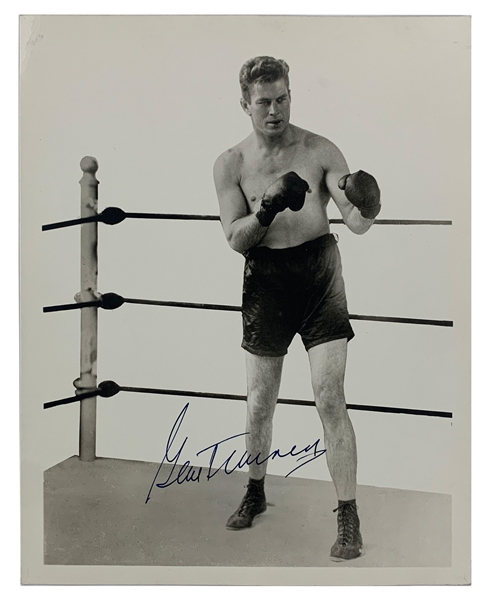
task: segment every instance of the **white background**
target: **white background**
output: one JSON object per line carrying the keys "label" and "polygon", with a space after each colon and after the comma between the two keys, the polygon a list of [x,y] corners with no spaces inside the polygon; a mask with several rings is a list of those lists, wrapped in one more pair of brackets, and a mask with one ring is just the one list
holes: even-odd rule
{"label": "white background", "polygon": [[[467,348],[468,310],[469,138],[470,44],[468,19],[401,17],[76,17],[26,17],[22,22],[21,86],[22,200],[22,319],[24,432],[30,443],[36,435],[40,446],[51,440],[36,457],[43,470],[78,452],[78,404],[42,411],[41,402],[71,395],[79,358],[79,313],[42,314],[41,306],[70,302],[79,287],[79,227],[41,233],[41,224],[79,216],[79,160],[86,154],[99,159],[99,207],[118,205],[127,211],[218,214],[211,169],[217,155],[249,134],[251,124],[239,105],[238,71],[243,62],[252,55],[269,54],[288,60],[292,95],[292,122],[327,136],[341,148],[352,170],[360,168],[375,174],[383,191],[383,218],[453,220],[453,227],[375,226],[366,236],[357,236],[338,225],[350,313],[454,320],[454,329],[354,321],[357,336],[350,345],[346,387],[348,403],[454,411],[455,420],[350,411],[358,439],[359,484],[451,493],[456,478],[461,418],[469,405]],[[133,306],[99,314],[99,380],[112,379],[123,385],[243,394],[245,390],[240,314]],[[99,289],[135,298],[240,304],[243,257],[229,250],[218,222],[137,221],[99,228]],[[122,394],[98,403],[97,455],[160,462],[168,432],[187,399]],[[193,400],[181,435],[190,435],[184,459],[205,466],[208,456],[195,457],[197,450],[244,430],[245,403]],[[272,448],[304,447],[323,436],[315,409],[278,406]],[[312,399],[307,357],[298,338],[286,359],[281,397]],[[296,471],[297,476],[330,479],[323,460]],[[286,460],[270,463],[269,473],[284,475],[296,465]]]}
{"label": "white background", "polygon": [[[409,5],[409,12],[416,12],[416,8],[420,11],[432,13],[440,12],[447,14],[454,12],[461,14],[472,12],[477,17],[474,21],[475,42],[478,52],[474,57],[475,70],[476,74],[482,71],[482,64],[485,64],[485,51],[484,36],[482,24],[485,20],[485,15],[483,9],[483,3],[475,2],[466,2],[462,4],[455,2],[432,3],[426,2],[422,3],[422,8],[411,2]],[[12,175],[15,171],[15,135],[16,131],[15,126],[15,119],[11,117],[15,112],[15,94],[12,92],[13,100],[7,106],[11,112],[3,112],[2,118],[4,126],[6,120],[10,121],[10,128],[11,134],[7,141],[10,143],[2,145],[2,159],[3,173],[7,173],[10,166],[9,177],[6,179],[13,180]],[[16,286],[15,261],[11,260],[16,243],[15,238],[15,232],[10,229],[10,234],[2,236],[2,242],[7,243],[1,248],[5,251],[1,254],[8,259],[4,271],[8,269],[9,277],[7,280],[10,284],[11,294],[14,298],[14,302],[9,302],[8,307],[10,315],[15,315],[15,288]],[[8,515],[9,523],[15,523],[16,517],[18,520],[18,498],[15,493],[17,477],[17,471],[15,467],[15,460],[7,468],[8,480],[13,482],[14,493],[7,498],[13,501],[8,504],[8,509],[3,511],[3,516]],[[474,428],[479,441],[482,427],[477,424],[483,422],[482,415],[483,406],[478,402],[482,390],[481,385],[477,385],[477,381],[479,381],[482,374],[481,366],[482,352],[477,354],[474,362],[476,369],[476,408],[479,418],[474,424]],[[482,132],[484,129],[485,122],[482,115],[481,107],[487,104],[483,101],[484,91],[480,83],[481,79],[480,77],[475,80],[479,82],[476,88],[477,93],[475,102],[478,109],[476,115],[477,126],[474,132],[475,138],[481,140]],[[15,361],[16,336],[13,332],[9,346],[9,351],[5,353],[3,365],[10,378],[16,372]],[[474,221],[476,237],[479,241],[476,246],[476,250],[482,251],[482,228],[484,212],[480,204],[476,204],[477,213]],[[476,190],[481,190],[481,174],[483,175],[482,153],[476,153],[475,160],[475,175]],[[10,564],[12,556],[16,556],[16,546],[17,542],[15,533],[12,542],[6,547],[2,547],[2,552],[4,557],[3,564]],[[9,435],[4,435],[2,442],[5,450],[15,448],[15,435],[11,433],[16,430],[9,425]],[[484,329],[484,321],[478,318],[478,328],[473,332],[476,339],[476,349],[482,349],[482,346],[477,341],[481,342]],[[360,9],[357,3],[343,3],[341,12],[346,12],[346,4],[354,14],[364,11],[367,7],[364,3]],[[372,13],[376,11],[384,12],[392,12],[385,8],[386,3],[373,3],[368,3],[368,12]],[[48,593],[54,597],[57,592],[55,589],[45,590],[36,590],[23,588],[22,593],[31,593],[42,594],[43,592]],[[481,456],[484,455],[482,443],[477,446],[478,451],[474,458],[476,468],[481,466]],[[16,412],[13,403],[4,422],[9,423],[15,423],[16,419]],[[9,63],[9,70],[11,85],[11,92],[15,89],[16,70]],[[7,210],[7,217],[11,216],[11,221],[15,220],[15,204],[11,202],[5,207]],[[28,13],[34,13],[39,8],[39,4],[34,7],[28,3],[17,3],[26,5],[23,12]],[[4,22],[10,29],[15,28],[15,14],[13,19]],[[476,491],[480,492],[479,497],[483,497],[483,491],[478,478],[476,485]],[[476,307],[477,312],[475,317],[481,317],[481,306],[482,302],[477,302]],[[67,8],[55,8],[46,8],[45,12],[59,12]],[[466,588],[461,592],[468,593],[478,591],[479,585],[470,589]],[[14,61],[15,52],[9,45],[9,53],[8,58]],[[72,588],[70,594],[75,595],[78,593],[86,593],[81,589]],[[443,592],[447,594],[460,592],[462,590],[446,589]],[[406,589],[396,590],[396,594],[409,593],[413,592],[405,588]],[[8,42],[13,39],[12,45],[15,46],[15,33],[12,37],[12,31],[10,31]],[[132,593],[131,590],[120,588],[118,592],[122,595],[125,593]],[[14,319],[8,319],[11,325],[9,329],[15,331],[15,326]],[[390,593],[390,590],[384,590],[378,589],[374,591],[376,595],[383,592]],[[84,10],[94,10],[88,3],[84,3]],[[345,147],[343,148],[352,167],[357,166],[352,163]],[[474,565],[477,566],[480,562],[477,555],[474,558]],[[15,397],[16,393],[14,380],[13,385],[12,396]],[[144,10],[141,2],[138,6],[138,11]],[[481,282],[479,278],[477,290],[481,290]],[[2,324],[4,328],[7,328],[6,318]],[[476,536],[482,529],[478,527],[475,532]],[[102,7],[102,13],[103,11],[102,3],[98,2],[96,7]],[[15,186],[13,186],[12,196],[15,197]],[[401,8],[403,3],[397,3],[398,8]],[[15,566],[12,572],[15,580]],[[3,40],[7,39],[7,35],[2,35]],[[148,12],[158,12],[154,8]],[[477,152],[481,145],[477,144],[476,148]],[[478,260],[475,265],[481,264]],[[62,589],[58,591],[65,594]],[[81,12],[81,7],[79,10],[74,12]],[[309,12],[317,12],[315,9]],[[77,172],[75,178],[79,177]],[[123,12],[120,6],[118,9]],[[423,593],[418,590],[416,593]],[[105,12],[109,12],[106,7]],[[157,589],[154,593],[159,593]],[[218,592],[213,590],[213,594]],[[408,10],[406,3],[405,9]],[[67,215],[63,214],[63,218]],[[4,452],[4,456],[8,453]],[[429,593],[429,589],[425,591]],[[19,592],[15,589],[15,593]],[[307,593],[314,593],[311,591]]]}

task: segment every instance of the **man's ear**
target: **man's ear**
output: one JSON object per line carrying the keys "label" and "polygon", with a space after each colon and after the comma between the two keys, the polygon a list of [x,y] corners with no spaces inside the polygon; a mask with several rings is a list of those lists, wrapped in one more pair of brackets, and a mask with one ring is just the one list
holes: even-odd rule
{"label": "man's ear", "polygon": [[251,112],[250,112],[248,104],[244,98],[241,98],[240,101],[241,106],[245,113],[249,116],[251,116]]}

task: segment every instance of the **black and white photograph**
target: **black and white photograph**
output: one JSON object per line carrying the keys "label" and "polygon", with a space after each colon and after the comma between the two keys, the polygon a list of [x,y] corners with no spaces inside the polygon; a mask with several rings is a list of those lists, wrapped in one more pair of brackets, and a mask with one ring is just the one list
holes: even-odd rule
{"label": "black and white photograph", "polygon": [[470,584],[470,467],[471,16],[29,15],[20,16],[20,265],[22,581],[27,584],[381,585]]}

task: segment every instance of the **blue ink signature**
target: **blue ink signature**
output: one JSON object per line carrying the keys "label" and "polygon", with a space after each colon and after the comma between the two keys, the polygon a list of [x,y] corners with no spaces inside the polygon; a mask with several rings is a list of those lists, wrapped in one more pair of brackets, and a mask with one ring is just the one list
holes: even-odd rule
{"label": "blue ink signature", "polygon": [[[196,457],[209,451],[209,461],[206,467],[194,467],[187,459],[179,468],[178,463],[188,439],[186,436],[177,451],[173,450],[175,439],[181,427],[190,404],[186,403],[173,425],[167,440],[165,452],[149,490],[145,503],[149,502],[153,488],[165,488],[175,484],[181,484],[191,482],[200,482],[201,476],[208,481],[222,470],[227,474],[231,474],[237,469],[241,469],[254,463],[258,465],[276,458],[295,457],[297,463],[306,459],[284,476],[289,476],[300,468],[322,456],[326,453],[326,449],[319,449],[320,439],[299,450],[295,444],[288,452],[283,452],[279,449],[275,450],[265,457],[261,457],[260,453],[253,457],[246,451],[237,461],[235,457],[237,451],[233,450],[220,465],[216,467],[216,456],[221,446],[231,440],[247,435],[247,433],[240,433],[221,440],[197,452]],[[171,471],[164,482],[155,483],[165,462],[172,465]]]}

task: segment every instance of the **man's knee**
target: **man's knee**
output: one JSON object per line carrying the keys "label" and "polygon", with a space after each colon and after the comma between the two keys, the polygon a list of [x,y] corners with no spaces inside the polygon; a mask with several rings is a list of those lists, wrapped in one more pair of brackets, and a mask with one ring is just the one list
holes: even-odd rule
{"label": "man's knee", "polygon": [[343,385],[342,381],[333,381],[314,386],[314,393],[316,405],[320,415],[330,421],[342,420],[346,415],[346,405]]}
{"label": "man's knee", "polygon": [[264,422],[272,418],[277,399],[280,383],[283,360],[283,357],[265,357],[253,355],[250,353],[246,353],[247,381],[247,393],[248,415],[253,421]]}

